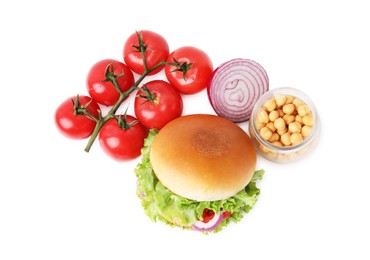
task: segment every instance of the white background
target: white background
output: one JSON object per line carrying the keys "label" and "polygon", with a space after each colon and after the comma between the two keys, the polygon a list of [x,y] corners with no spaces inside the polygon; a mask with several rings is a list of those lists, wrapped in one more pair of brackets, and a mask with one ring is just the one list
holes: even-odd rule
{"label": "white background", "polygon": [[[0,161],[0,259],[131,259],[129,255],[139,259],[284,259],[370,259],[369,166],[369,96],[365,93],[370,87],[369,8],[365,1],[198,1],[140,1],[2,1],[0,5]],[[125,39],[136,30],[147,29],[160,33],[168,40],[171,51],[187,44],[206,50],[216,67],[229,59],[240,57],[256,60],[266,69],[270,79],[270,88],[289,86],[302,90],[314,101],[321,117],[322,133],[318,146],[310,155],[298,162],[279,166],[258,157],[258,167],[266,170],[265,178],[259,183],[262,193],[256,206],[240,223],[231,225],[219,234],[208,235],[171,228],[161,223],[152,223],[144,213],[135,192],[136,182],[133,170],[140,158],[131,162],[119,163],[107,157],[96,142],[88,155],[83,151],[86,141],[75,141],[64,138],[56,129],[53,119],[55,109],[62,101],[76,94],[86,94],[85,79],[90,66],[97,61],[106,58],[122,59],[122,50]],[[214,113],[204,92],[195,95],[184,97],[185,106],[184,113]]]}

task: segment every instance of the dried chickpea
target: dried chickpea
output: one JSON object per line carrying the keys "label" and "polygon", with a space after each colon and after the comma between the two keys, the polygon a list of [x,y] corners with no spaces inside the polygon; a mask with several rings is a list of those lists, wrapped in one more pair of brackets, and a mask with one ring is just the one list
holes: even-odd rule
{"label": "dried chickpea", "polygon": [[270,112],[276,109],[276,104],[275,99],[271,99],[267,101],[266,101],[264,105],[263,105],[266,110]]}
{"label": "dried chickpea", "polygon": [[280,135],[276,133],[272,133],[272,135],[268,141],[272,143],[276,141],[279,141],[280,137]]}
{"label": "dried chickpea", "polygon": [[312,128],[313,127],[309,126],[306,125],[302,127],[301,133],[304,138],[307,138],[305,137],[309,136],[310,133],[312,129]]}
{"label": "dried chickpea", "polygon": [[270,112],[269,115],[269,119],[272,123],[273,122],[278,118],[279,118],[279,112],[275,110],[274,110]]}
{"label": "dried chickpea", "polygon": [[[260,136],[271,144],[279,147],[290,146],[294,146],[304,141],[305,138],[310,135],[312,129],[313,121],[312,113],[309,106],[302,100],[294,96],[278,94],[273,98],[266,101],[263,105],[260,112],[257,115],[256,125],[258,122],[258,129]],[[267,155],[275,156],[276,152],[271,151],[266,147],[264,147],[263,152]]]}
{"label": "dried chickpea", "polygon": [[300,133],[301,131],[302,126],[301,125],[299,122],[294,122],[290,123],[288,127],[290,132],[293,133]]}
{"label": "dried chickpea", "polygon": [[287,97],[286,102],[286,104],[289,104],[293,102],[294,98],[293,96],[287,96],[286,99]]}
{"label": "dried chickpea", "polygon": [[286,126],[285,122],[283,118],[280,117],[274,121],[274,125],[277,130],[281,130],[285,128]]}
{"label": "dried chickpea", "polygon": [[271,143],[276,146],[283,147],[284,145],[279,141],[275,141]]}
{"label": "dried chickpea", "polygon": [[295,116],[295,121],[301,123],[302,125],[302,116],[298,115]]}
{"label": "dried chickpea", "polygon": [[284,129],[281,129],[276,131],[280,136],[287,132],[288,130],[285,126]]}
{"label": "dried chickpea", "polygon": [[299,105],[297,109],[298,113],[298,115],[302,116],[302,117],[309,113],[310,113],[310,108],[305,104],[301,104],[303,105]]}
{"label": "dried chickpea", "polygon": [[276,130],[276,127],[275,127],[273,122],[270,122],[266,124],[267,129],[268,128],[273,132],[277,131]]}
{"label": "dried chickpea", "polygon": [[272,135],[272,131],[266,127],[264,127],[260,129],[260,134],[265,140],[269,140],[270,139]]}
{"label": "dried chickpea", "polygon": [[278,108],[277,111],[279,113],[279,117],[283,117],[284,115],[284,113],[282,109],[280,108]]}
{"label": "dried chickpea", "polygon": [[258,113],[258,115],[257,120],[262,123],[266,123],[265,124],[269,122],[269,117],[266,111],[262,110]]}
{"label": "dried chickpea", "polygon": [[259,130],[267,124],[263,123],[258,120],[256,120],[256,126],[257,130]]}
{"label": "dried chickpea", "polygon": [[287,146],[291,144],[291,139],[290,141],[291,135],[291,134],[287,132],[287,133],[282,134],[280,138],[281,142],[285,145]]}
{"label": "dried chickpea", "polygon": [[293,99],[292,104],[297,108],[299,108],[297,107],[301,105],[304,104],[304,102],[298,98],[294,98],[294,101]]}
{"label": "dried chickpea", "polygon": [[276,95],[275,97],[276,105],[279,107],[283,106],[286,102],[287,101],[287,97],[284,95]]}
{"label": "dried chickpea", "polygon": [[260,145],[259,147],[262,152],[267,153],[271,153],[274,152],[265,146],[261,144]]}
{"label": "dried chickpea", "polygon": [[295,116],[293,115],[284,115],[283,118],[286,124],[288,125],[293,122],[294,122],[295,118]]}
{"label": "dried chickpea", "polygon": [[296,145],[302,142],[303,140],[303,138],[301,134],[299,133],[293,133],[290,138],[292,145]]}
{"label": "dried chickpea", "polygon": [[292,115],[295,109],[294,105],[292,104],[285,104],[283,107],[283,111],[284,113],[290,115],[291,113]]}
{"label": "dried chickpea", "polygon": [[302,121],[304,125],[311,126],[313,125],[313,118],[311,113],[308,114],[302,117]]}

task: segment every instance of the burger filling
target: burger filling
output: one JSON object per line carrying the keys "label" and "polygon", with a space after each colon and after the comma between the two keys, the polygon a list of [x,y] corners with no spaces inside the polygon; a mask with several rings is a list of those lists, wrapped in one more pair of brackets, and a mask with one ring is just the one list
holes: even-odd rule
{"label": "burger filling", "polygon": [[152,168],[150,161],[150,149],[153,141],[158,132],[155,130],[150,130],[149,134],[145,141],[142,151],[142,160],[135,169],[135,172],[138,180],[137,193],[142,203],[145,213],[154,221],[161,221],[172,226],[181,226],[185,228],[191,228],[205,232],[218,232],[232,221],[237,222],[241,220],[244,213],[248,213],[256,202],[260,192],[256,185],[257,180],[261,180],[265,171],[261,170],[255,172],[252,179],[246,187],[233,196],[224,200],[210,201],[197,201],[185,198],[175,194],[165,187],[157,178]]}

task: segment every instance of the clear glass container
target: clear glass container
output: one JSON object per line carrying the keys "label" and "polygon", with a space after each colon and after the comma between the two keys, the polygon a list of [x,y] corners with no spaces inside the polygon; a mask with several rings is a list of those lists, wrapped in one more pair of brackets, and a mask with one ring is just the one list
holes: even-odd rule
{"label": "clear glass container", "polygon": [[[267,92],[259,98],[254,107],[249,122],[249,132],[253,143],[258,153],[262,156],[271,161],[278,163],[286,163],[298,160],[308,153],[314,148],[318,141],[320,133],[320,119],[314,104],[308,96],[298,89],[287,87],[273,89]],[[270,135],[263,135],[261,130],[264,126],[261,122],[261,115],[260,113],[263,109],[268,114],[271,112],[272,108],[266,109],[266,102],[273,99],[277,100],[280,97],[284,97],[284,96],[291,100],[292,98],[297,100],[296,104],[300,100],[309,107],[312,118],[312,124],[309,132],[300,143],[292,144],[289,146],[284,146],[280,140],[282,136],[279,134],[279,141],[273,141],[272,136],[269,140],[265,139]],[[286,130],[290,135],[294,135],[290,131],[290,125],[286,123]],[[297,117],[297,105],[295,105],[295,119],[299,120],[301,118]],[[280,116],[282,116],[282,108],[277,107],[273,110],[279,110]],[[282,129],[280,133],[285,132]],[[305,125],[301,122],[303,126]]]}

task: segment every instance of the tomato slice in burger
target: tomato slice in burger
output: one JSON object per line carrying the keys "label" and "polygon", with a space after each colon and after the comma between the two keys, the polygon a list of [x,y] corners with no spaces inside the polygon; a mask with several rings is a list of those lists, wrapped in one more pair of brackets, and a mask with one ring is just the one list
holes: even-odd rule
{"label": "tomato slice in burger", "polygon": [[221,215],[223,215],[223,219],[225,219],[229,217],[232,213],[230,211],[226,211]]}
{"label": "tomato slice in burger", "polygon": [[207,209],[204,209],[202,216],[203,220],[202,221],[203,223],[207,223],[212,219],[213,219],[215,215],[214,211],[211,210],[206,208]]}
{"label": "tomato slice in burger", "polygon": [[[202,221],[203,223],[207,223],[215,217],[215,212],[213,210],[209,209],[205,208],[207,209],[204,209],[202,216],[203,220]],[[223,219],[227,219],[232,213],[230,211],[226,211],[222,213],[222,217]]]}

